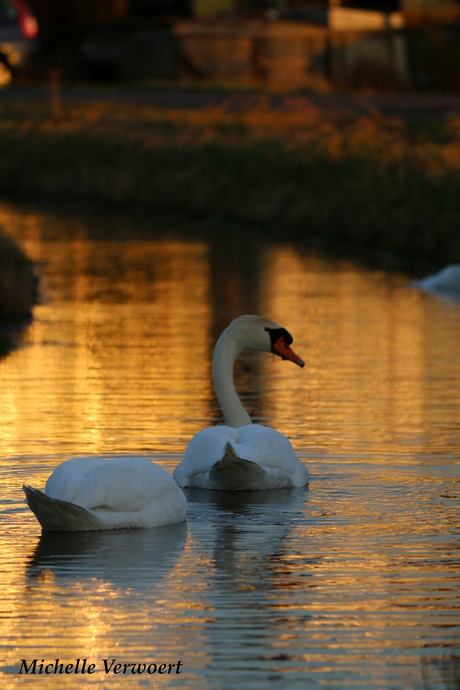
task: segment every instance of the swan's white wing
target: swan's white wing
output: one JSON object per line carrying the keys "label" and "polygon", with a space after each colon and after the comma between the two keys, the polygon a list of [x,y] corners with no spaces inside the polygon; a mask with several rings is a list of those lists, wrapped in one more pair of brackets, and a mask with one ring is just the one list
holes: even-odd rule
{"label": "swan's white wing", "polygon": [[285,436],[276,430],[271,428],[256,424],[252,424],[238,429],[238,442],[235,449],[239,456],[253,461],[262,466],[284,471],[290,474],[295,472],[299,464],[298,460],[290,442]]}
{"label": "swan's white wing", "polygon": [[230,442],[233,448],[238,443],[239,435],[239,429],[225,426],[217,426],[200,430],[190,441],[188,445],[182,461],[176,468],[173,475],[177,482],[177,474],[183,474],[184,471],[186,475],[198,474],[209,471],[215,463],[222,459],[225,453],[226,445]]}
{"label": "swan's white wing", "polygon": [[93,458],[75,458],[62,463],[53,473],[47,481],[45,491],[46,495],[91,509],[106,507],[116,512],[140,512],[148,505],[163,500],[172,489],[170,475],[164,470],[145,458],[133,457],[124,457],[115,459]]}
{"label": "swan's white wing", "polygon": [[[237,428],[224,426],[208,428],[197,433],[189,443],[182,461],[176,468],[173,476],[180,487],[199,486],[203,488],[226,488],[236,490],[234,481],[228,483],[227,487],[222,486],[223,471],[218,487],[211,470],[224,470],[227,477],[232,471],[231,454],[235,455],[234,469],[236,473],[242,470],[237,460],[243,460],[258,465],[265,472],[265,479],[255,479],[254,472],[250,472],[250,482],[246,488],[253,490],[257,488],[264,489],[291,486],[305,486],[308,482],[308,472],[305,466],[298,460],[288,439],[275,430],[259,425],[250,425]],[[228,456],[228,444],[230,444],[232,453]],[[239,487],[240,491],[245,488],[243,484]],[[260,485],[255,486],[258,480]]]}

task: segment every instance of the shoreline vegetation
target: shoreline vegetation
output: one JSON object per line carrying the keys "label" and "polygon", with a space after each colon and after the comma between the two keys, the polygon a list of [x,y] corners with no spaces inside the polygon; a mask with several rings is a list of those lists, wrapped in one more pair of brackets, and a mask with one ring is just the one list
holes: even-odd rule
{"label": "shoreline vegetation", "polygon": [[9,324],[23,321],[31,316],[31,309],[37,298],[37,287],[38,279],[34,271],[32,263],[27,257],[22,248],[12,239],[0,233],[0,324]]}
{"label": "shoreline vegetation", "polygon": [[38,195],[45,200],[102,202],[114,206],[136,206],[159,213],[179,213],[193,219],[210,217],[261,227],[268,238],[306,242],[350,243],[368,249],[394,253],[406,259],[440,266],[460,262],[460,119],[410,122],[390,118],[326,113],[320,109],[275,111],[261,106],[235,114],[218,108],[167,110],[149,106],[104,103],[64,104],[57,118],[49,104],[5,103],[0,106],[0,194],[18,199]]}
{"label": "shoreline vegetation", "polygon": [[13,346],[14,340],[26,320],[30,318],[33,306],[37,300],[37,291],[38,279],[34,271],[32,264],[22,249],[10,238],[0,233],[0,357],[10,351]]}

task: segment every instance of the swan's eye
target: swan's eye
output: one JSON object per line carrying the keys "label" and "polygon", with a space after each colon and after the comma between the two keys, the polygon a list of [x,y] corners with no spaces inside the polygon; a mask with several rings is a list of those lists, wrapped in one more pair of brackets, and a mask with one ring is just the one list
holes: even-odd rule
{"label": "swan's eye", "polygon": [[280,327],[275,329],[267,328],[266,329],[269,333],[271,341],[272,346],[282,337],[286,345],[291,345],[293,341],[292,337],[285,329]]}

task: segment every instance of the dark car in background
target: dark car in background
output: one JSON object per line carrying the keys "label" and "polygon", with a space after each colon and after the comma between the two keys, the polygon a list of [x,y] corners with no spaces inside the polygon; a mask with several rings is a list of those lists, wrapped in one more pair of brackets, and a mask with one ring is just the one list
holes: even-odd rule
{"label": "dark car in background", "polygon": [[23,71],[26,67],[30,56],[36,49],[39,30],[37,22],[24,0],[0,0],[0,88],[9,84],[15,74]]}

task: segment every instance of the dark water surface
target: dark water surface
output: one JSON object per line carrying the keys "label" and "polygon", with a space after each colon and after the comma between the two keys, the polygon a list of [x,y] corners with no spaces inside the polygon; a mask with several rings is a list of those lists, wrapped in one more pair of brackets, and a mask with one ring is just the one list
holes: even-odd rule
{"label": "dark water surface", "polygon": [[[0,360],[0,472],[2,483],[0,535],[0,623],[2,687],[134,687],[229,688],[457,688],[460,676],[460,533],[459,529],[460,403],[460,306],[408,288],[406,277],[365,268],[348,260],[328,259],[292,245],[249,241],[223,227],[185,234],[177,225],[143,217],[69,213],[0,204],[0,225],[21,242],[41,270],[44,297],[18,348]],[[212,389],[210,359],[216,336],[234,316],[257,312],[277,320],[293,334],[295,351],[307,361],[304,371],[261,353],[248,353],[236,364],[237,387],[252,418],[285,432],[311,472],[310,489],[233,495],[190,490],[187,523],[155,530],[41,536],[38,523],[23,502],[22,483],[42,487],[55,466],[72,455],[139,453],[173,471],[193,433],[222,419]],[[67,664],[86,658],[97,666],[94,675],[18,676],[21,659],[54,662],[56,658]],[[105,674],[103,658],[126,663],[176,664],[169,674]]]}

